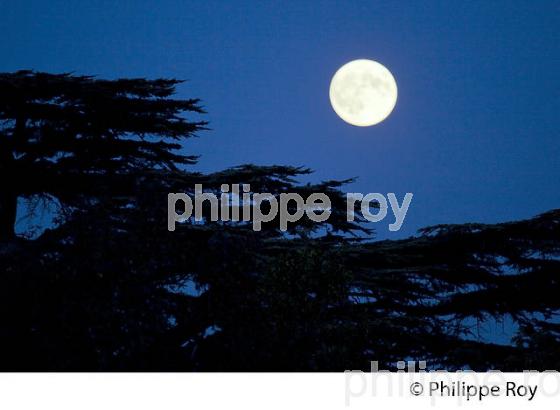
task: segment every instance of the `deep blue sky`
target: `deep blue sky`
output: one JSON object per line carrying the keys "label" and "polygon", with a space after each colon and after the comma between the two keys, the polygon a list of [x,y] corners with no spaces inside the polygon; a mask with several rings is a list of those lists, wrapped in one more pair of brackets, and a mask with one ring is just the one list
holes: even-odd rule
{"label": "deep blue sky", "polygon": [[[286,1],[282,2],[170,1],[59,1],[0,1],[0,72],[24,69],[97,75],[101,77],[173,77],[191,80],[180,88],[180,97],[202,97],[213,130],[188,143],[188,150],[202,155],[199,170],[216,170],[243,163],[305,165],[317,170],[314,179],[360,177],[347,191],[394,193],[414,192],[414,198],[401,232],[390,235],[384,222],[377,225],[379,237],[403,237],[420,227],[437,223],[494,222],[523,218],[560,206],[560,6],[558,1],[425,1]],[[399,86],[399,99],[392,115],[380,125],[363,129],[347,125],[334,114],[327,97],[330,78],[341,65],[356,58],[371,58],[390,68]]]}

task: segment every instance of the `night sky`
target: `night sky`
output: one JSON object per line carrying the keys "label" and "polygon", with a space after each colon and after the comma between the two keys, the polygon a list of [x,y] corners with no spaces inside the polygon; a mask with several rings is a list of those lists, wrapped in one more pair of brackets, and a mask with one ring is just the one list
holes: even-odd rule
{"label": "night sky", "polygon": [[[400,200],[407,191],[415,194],[401,232],[389,233],[385,222],[376,224],[379,238],[396,238],[411,235],[420,227],[439,223],[494,222],[525,218],[560,206],[560,29],[560,4],[556,1],[471,1],[337,1],[248,2],[204,1],[10,1],[0,1],[0,71],[31,70],[97,75],[101,77],[172,77],[190,80],[179,89],[179,97],[201,97],[212,129],[186,145],[189,152],[202,155],[197,170],[210,171],[244,163],[304,165],[316,170],[311,180],[356,177],[359,181],[345,189],[351,192],[395,192]],[[400,90],[396,108],[385,122],[369,128],[351,127],[335,115],[328,100],[329,79],[342,64],[360,57],[379,61],[393,72]]]}

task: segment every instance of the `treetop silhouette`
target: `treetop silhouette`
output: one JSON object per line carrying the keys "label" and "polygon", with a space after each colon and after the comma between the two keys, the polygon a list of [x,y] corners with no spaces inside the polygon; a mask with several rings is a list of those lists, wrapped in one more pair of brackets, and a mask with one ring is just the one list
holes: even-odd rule
{"label": "treetop silhouette", "polygon": [[[297,178],[312,171],[304,167],[244,165],[209,174],[192,171],[198,157],[186,153],[185,140],[207,128],[207,122],[188,118],[203,113],[199,99],[174,99],[176,79],[137,79],[103,80],[87,76],[22,71],[0,75],[0,324],[0,362],[3,370],[369,370],[371,359],[388,368],[399,359],[427,360],[431,367],[511,370],[559,368],[560,332],[555,320],[559,308],[560,211],[555,210],[525,221],[496,224],[443,225],[423,229],[419,235],[404,240],[375,242],[363,219],[348,223],[342,186],[352,180],[299,184]],[[197,183],[218,193],[221,184],[250,184],[253,192],[310,194],[317,191],[329,194],[333,210],[328,222],[317,224],[303,219],[290,225],[287,234],[279,232],[277,220],[264,224],[261,232],[254,232],[248,225],[220,222],[180,223],[175,232],[167,232],[166,196],[170,192],[192,193]],[[46,198],[60,205],[63,211],[57,223],[32,240],[16,239],[15,230],[18,198]],[[514,323],[512,343],[502,344],[478,336],[476,326],[508,316]]]}

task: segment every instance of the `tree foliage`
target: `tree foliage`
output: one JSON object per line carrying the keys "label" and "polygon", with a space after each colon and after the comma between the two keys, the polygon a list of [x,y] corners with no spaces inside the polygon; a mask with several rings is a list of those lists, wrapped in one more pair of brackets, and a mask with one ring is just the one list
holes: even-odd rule
{"label": "tree foliage", "polygon": [[[418,236],[404,240],[373,242],[363,220],[347,223],[342,180],[302,185],[296,181],[311,170],[296,167],[243,165],[207,175],[191,170],[197,157],[185,153],[184,141],[206,128],[206,122],[186,118],[203,113],[198,100],[173,98],[178,80],[105,80],[67,74],[57,75],[24,71],[0,75],[0,194],[0,271],[2,370],[324,370],[369,369],[371,359],[388,367],[398,360],[418,359],[443,368],[506,369],[510,370],[558,368],[559,330],[554,317],[559,308],[560,211],[553,211],[525,221],[490,225],[475,224],[439,226],[423,229]],[[316,224],[304,219],[289,226],[288,234],[278,231],[278,221],[267,222],[259,233],[246,224],[228,222],[182,223],[175,232],[167,232],[166,195],[170,192],[191,192],[197,182],[217,193],[221,184],[250,184],[253,192],[328,193],[334,212],[326,223]],[[17,199],[46,197],[60,206],[59,223],[48,227],[38,238],[23,239],[14,235]],[[472,326],[507,317],[517,326],[512,344],[504,345],[480,337]]]}

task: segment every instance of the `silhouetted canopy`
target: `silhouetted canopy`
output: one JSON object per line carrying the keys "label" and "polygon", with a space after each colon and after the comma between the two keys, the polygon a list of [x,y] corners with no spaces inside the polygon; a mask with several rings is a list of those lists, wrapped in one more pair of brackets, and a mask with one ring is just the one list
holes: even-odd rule
{"label": "silhouetted canopy", "polygon": [[[343,185],[352,180],[302,184],[297,179],[312,172],[304,167],[244,165],[209,174],[193,171],[197,156],[187,154],[184,140],[206,129],[199,100],[174,98],[175,88],[181,81],[136,79],[102,80],[94,77],[22,71],[0,75],[0,334],[2,370],[318,370],[369,369],[372,359],[387,367],[399,360],[428,360],[431,367],[513,370],[559,368],[560,330],[555,318],[559,309],[560,213],[558,209],[525,221],[496,224],[443,225],[424,229],[416,236],[405,240],[373,242],[373,234],[362,218],[348,223]],[[289,225],[288,233],[279,232],[277,220],[266,223],[259,233],[248,224],[229,222],[180,223],[174,233],[167,230],[167,193],[174,192],[192,193],[197,182],[217,193],[221,184],[250,184],[253,192],[298,192],[304,197],[317,191],[329,194],[333,212],[328,221],[318,224],[305,219]],[[31,238],[15,235],[18,199],[45,198],[58,205],[56,223],[44,226],[40,234]],[[513,340],[507,345],[481,336],[476,328],[503,318],[511,319]]]}

